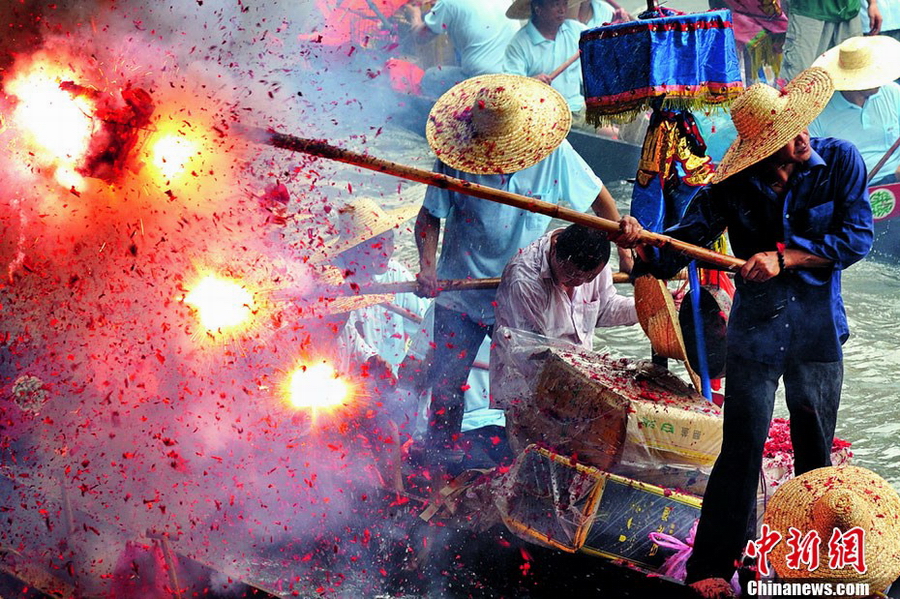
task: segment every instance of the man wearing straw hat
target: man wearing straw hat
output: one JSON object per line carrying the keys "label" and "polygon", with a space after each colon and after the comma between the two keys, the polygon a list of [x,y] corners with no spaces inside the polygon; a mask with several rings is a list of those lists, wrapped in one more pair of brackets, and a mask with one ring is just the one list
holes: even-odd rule
{"label": "man wearing straw hat", "polygon": [[[535,79],[510,75],[487,75],[462,82],[443,95],[433,107],[426,128],[427,138],[438,159],[434,170],[454,177],[557,204],[565,199],[578,210],[592,208],[597,215],[619,219],[613,197],[565,139],[571,123],[571,113],[562,95]],[[551,218],[546,216],[430,186],[415,225],[420,264],[420,294],[433,297],[438,293],[436,280],[497,277],[513,255],[543,234]],[[441,293],[436,300],[434,334],[435,354],[431,377],[433,384],[431,417],[426,438],[426,459],[436,465],[461,457],[457,443],[463,410],[462,390],[479,346],[494,324],[493,289]],[[439,263],[436,259],[442,219],[445,223]]]}
{"label": "man wearing straw hat", "polygon": [[[841,346],[850,334],[840,292],[841,271],[866,256],[873,242],[872,217],[865,180],[865,164],[851,143],[831,138],[810,138],[806,127],[822,111],[834,91],[829,75],[818,67],[803,71],[780,92],[764,84],[751,85],[733,102],[731,114],[738,135],[708,185],[697,194],[679,224],[665,232],[673,237],[709,247],[726,228],[735,256],[746,260],[736,279],[736,291],[727,334],[728,347],[722,448],[708,482],[692,556],[688,562],[687,579],[704,597],[731,597],[728,582],[750,536],[763,451],[779,379],[783,379],[794,445],[796,475],[829,464],[843,374]],[[642,245],[636,273],[647,268],[663,279],[684,265],[685,258]],[[640,227],[628,216],[620,222],[627,242]]]}
{"label": "man wearing straw hat", "polygon": [[587,28],[577,20],[567,18],[569,8],[578,5],[578,0],[515,0],[505,14],[511,19],[529,19],[528,23],[514,35],[506,50],[504,72],[531,77],[552,86],[564,96],[573,113],[582,114],[586,106],[582,88],[582,80],[580,60],[576,59],[552,80],[550,75],[578,53],[580,33]]}
{"label": "man wearing straw hat", "polygon": [[[343,270],[348,283],[362,286],[372,283],[386,283],[412,280],[413,274],[393,258],[395,244],[395,230],[418,213],[419,205],[410,203],[386,212],[371,198],[359,197],[338,209],[338,239],[327,246],[325,252],[335,256],[332,262]],[[349,325],[355,328],[361,336],[390,365],[394,375],[406,354],[407,341],[417,334],[419,327],[418,321],[427,310],[429,302],[410,293],[397,294],[391,303],[410,315],[406,317],[382,305],[371,305],[354,311],[350,314]]]}
{"label": "man wearing straw hat", "polygon": [[[810,126],[810,134],[819,137],[835,137],[852,142],[861,153],[871,177],[873,170],[900,135],[900,86],[893,82],[900,77],[900,41],[884,36],[853,37],[820,56],[814,64],[826,70],[832,78],[837,91],[821,114]],[[874,184],[896,183],[900,167],[900,152],[894,151],[878,171]]]}

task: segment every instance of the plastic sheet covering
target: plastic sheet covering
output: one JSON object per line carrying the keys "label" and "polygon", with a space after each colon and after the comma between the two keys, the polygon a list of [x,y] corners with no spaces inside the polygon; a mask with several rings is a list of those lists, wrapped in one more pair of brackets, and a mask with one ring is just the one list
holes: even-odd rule
{"label": "plastic sheet covering", "polygon": [[621,359],[575,349],[533,334],[500,327],[495,336],[497,351],[492,360],[492,379],[493,401],[506,409],[508,435],[512,448],[518,453],[533,442],[592,466],[656,485],[702,494],[707,477],[721,446],[721,412],[667,370],[650,362]]}
{"label": "plastic sheet covering", "polygon": [[506,526],[513,532],[531,542],[574,553],[584,544],[597,507],[602,486],[603,473],[595,468],[575,463],[570,459],[531,444],[520,454],[502,481],[496,494],[496,505]]}
{"label": "plastic sheet covering", "polygon": [[699,497],[673,491],[577,463],[573,459],[530,444],[517,458],[511,469],[500,481],[495,494],[495,505],[504,522],[510,530],[528,541],[566,551],[581,551],[595,556],[624,561],[641,570],[663,573],[672,551],[661,547],[656,538],[683,539],[688,537],[699,516],[701,504]]}

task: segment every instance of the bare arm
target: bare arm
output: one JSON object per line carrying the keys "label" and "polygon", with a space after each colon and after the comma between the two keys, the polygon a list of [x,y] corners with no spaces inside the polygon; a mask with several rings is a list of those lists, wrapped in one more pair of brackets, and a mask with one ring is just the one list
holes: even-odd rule
{"label": "bare arm", "polygon": [[416,277],[419,283],[419,290],[415,293],[421,297],[435,297],[437,293],[437,276],[436,271],[437,249],[441,226],[440,219],[434,216],[423,207],[420,210],[416,220],[414,230],[416,244],[419,256],[419,264],[420,270]]}
{"label": "bare arm", "polygon": [[[591,206],[592,211],[599,217],[614,221],[620,221],[621,218],[614,199],[605,184]],[[634,260],[632,253],[629,249],[619,246],[617,248],[619,260],[619,269],[623,272],[630,272],[633,266]],[[614,243],[618,240],[618,235],[611,235],[610,238]]]}
{"label": "bare arm", "polygon": [[615,0],[605,0],[614,8],[614,15],[613,17],[614,21],[631,21],[635,19]]}
{"label": "bare arm", "polygon": [[877,35],[881,32],[882,20],[882,16],[877,4],[877,0],[868,0],[868,9],[867,11],[870,23],[870,30],[866,35]]}

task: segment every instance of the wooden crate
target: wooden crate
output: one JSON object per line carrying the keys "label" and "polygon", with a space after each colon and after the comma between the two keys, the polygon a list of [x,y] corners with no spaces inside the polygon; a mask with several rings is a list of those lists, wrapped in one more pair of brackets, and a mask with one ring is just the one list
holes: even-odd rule
{"label": "wooden crate", "polygon": [[530,444],[517,458],[496,494],[496,505],[506,526],[513,532],[527,540],[568,552],[576,552],[584,543],[598,504],[603,473],[595,468],[576,463],[566,456],[560,455]]}
{"label": "wooden crate", "polygon": [[605,474],[603,478],[598,505],[585,541],[580,550],[591,555],[624,561],[633,566],[650,571],[657,571],[670,554],[672,550],[661,551],[659,546],[650,539],[650,532],[663,533],[684,541],[689,535],[694,524],[699,518],[702,501],[699,497],[666,489],[617,475]]}

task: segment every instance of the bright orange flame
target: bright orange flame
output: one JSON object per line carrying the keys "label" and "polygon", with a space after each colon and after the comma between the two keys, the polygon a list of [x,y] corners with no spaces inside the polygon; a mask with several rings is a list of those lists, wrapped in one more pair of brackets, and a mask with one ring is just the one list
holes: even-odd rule
{"label": "bright orange flame", "polygon": [[200,146],[196,141],[182,134],[176,133],[168,133],[154,136],[150,148],[150,161],[164,179],[169,180],[175,178],[188,169],[193,156],[198,153]]}
{"label": "bright orange flame", "polygon": [[326,409],[338,407],[344,404],[351,394],[349,386],[326,361],[310,365],[304,365],[297,368],[290,376],[288,386],[288,398],[291,405],[296,408]]}
{"label": "bright orange flame", "polygon": [[198,313],[202,325],[209,331],[221,332],[234,329],[248,323],[253,313],[253,294],[235,280],[224,278],[211,274],[204,277],[184,298],[185,303],[194,307]]}
{"label": "bright orange flame", "polygon": [[37,63],[28,71],[22,73],[7,83],[5,87],[6,92],[17,97],[19,101],[12,115],[12,125],[28,136],[28,141],[38,146],[42,153],[48,154],[59,163],[74,164],[86,153],[92,131],[92,121],[89,115],[95,109],[91,101],[83,97],[76,98],[59,87],[61,81],[76,78],[74,74],[65,72],[58,67],[49,63]]}

